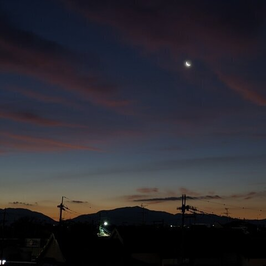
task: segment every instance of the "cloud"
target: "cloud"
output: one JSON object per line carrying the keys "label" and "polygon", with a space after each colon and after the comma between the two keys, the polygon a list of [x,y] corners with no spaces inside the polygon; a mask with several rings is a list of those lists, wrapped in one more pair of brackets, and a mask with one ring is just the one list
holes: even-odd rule
{"label": "cloud", "polygon": [[2,148],[2,151],[9,152],[19,151],[30,152],[46,152],[55,151],[78,150],[85,150],[101,152],[102,150],[97,148],[83,145],[79,145],[65,142],[59,140],[51,139],[47,138],[35,137],[29,135],[25,135],[15,134],[7,132],[0,132],[1,139],[0,144]]}
{"label": "cloud", "polygon": [[[92,171],[88,174],[92,176],[109,175],[116,175],[125,173],[129,174],[130,173],[139,173],[165,171],[173,170],[178,169],[190,169],[197,168],[208,167],[212,164],[212,167],[223,167],[227,165],[247,164],[253,162],[261,161],[261,162],[266,160],[266,154],[260,154],[262,155],[247,156],[249,155],[229,156],[204,157],[179,159],[160,160],[132,165],[126,166],[102,168],[103,169],[97,169],[97,171]],[[197,192],[193,191],[188,191],[194,194],[197,195]],[[181,190],[182,191],[186,191],[185,189]]]}
{"label": "cloud", "polygon": [[13,202],[9,202],[9,204],[16,205],[30,206],[33,206],[33,204],[23,202],[15,201]]}
{"label": "cloud", "polygon": [[28,123],[40,126],[51,127],[61,127],[80,128],[86,128],[88,129],[90,127],[83,125],[73,124],[61,122],[57,120],[44,118],[40,116],[28,111],[12,112],[11,112],[0,110],[0,118],[12,120],[17,122],[21,122]]}
{"label": "cloud", "polygon": [[141,198],[133,200],[136,202],[158,202],[173,201],[180,201],[181,199],[181,197],[158,197],[154,198]]}
{"label": "cloud", "polygon": [[13,120],[19,122],[25,122],[43,126],[62,126],[63,124],[58,121],[41,117],[30,112],[5,112],[0,110],[0,118],[8,119]]}
{"label": "cloud", "polygon": [[110,108],[114,108],[124,106],[129,103],[124,100],[119,100],[116,93],[117,87],[110,83],[97,73],[94,73],[91,69],[87,69],[81,61],[79,56],[62,46],[54,42],[42,38],[33,33],[22,30],[9,23],[6,18],[0,14],[0,71],[6,73],[12,73],[25,75],[42,81],[51,85],[55,85],[74,94],[78,93],[84,98],[95,104],[104,106]]}
{"label": "cloud", "polygon": [[258,193],[256,192],[247,192],[249,193],[241,194],[234,194],[230,196],[230,198],[237,199],[239,198],[242,199],[248,200],[258,196]]}
{"label": "cloud", "polygon": [[140,198],[143,199],[146,197],[148,197],[147,195],[143,195],[141,196],[138,194],[134,194],[132,195],[127,195],[119,197],[126,201],[133,202],[131,201],[136,202],[134,201],[138,202]]}
{"label": "cloud", "polygon": [[[231,73],[220,73],[222,72],[218,73],[217,74],[222,82],[223,82],[229,87],[240,95],[245,99],[257,105],[261,106],[265,106],[266,104],[266,96],[261,93],[262,88],[260,87],[264,87],[265,83],[264,85],[258,84],[258,82],[251,81],[250,79],[248,80],[245,78],[243,78],[243,74],[238,76],[234,75]],[[257,89],[258,91],[255,90]]]}
{"label": "cloud", "polygon": [[89,203],[87,201],[73,200],[67,202],[70,202],[68,203],[80,204]]}
{"label": "cloud", "polygon": [[[180,196],[178,197],[164,197],[146,198],[141,198],[133,200],[136,202],[158,202],[175,201],[181,201],[182,199],[182,197]],[[205,196],[197,196],[199,197],[186,196],[187,199],[192,200],[196,200],[213,199],[221,199],[221,197],[217,195],[207,195]]]}
{"label": "cloud", "polygon": [[64,105],[70,107],[80,108],[80,105],[79,105],[73,101],[66,99],[66,98],[53,95],[54,96],[49,96],[33,90],[22,88],[24,87],[11,87],[9,86],[5,88],[9,91],[14,91],[15,93],[19,93],[31,99],[36,100],[40,102],[55,104],[59,104]]}
{"label": "cloud", "polygon": [[158,188],[138,188],[137,191],[144,194],[155,193],[159,192],[158,191]]}
{"label": "cloud", "polygon": [[[265,45],[262,41],[263,28],[266,8],[265,0],[253,0],[243,1],[239,0],[227,1],[174,1],[170,0],[144,1],[123,1],[119,0],[113,1],[100,0],[96,1],[72,0],[62,1],[69,6],[72,10],[76,10],[89,20],[115,28],[121,37],[120,41],[134,47],[138,47],[142,54],[162,54],[167,50],[175,62],[173,68],[178,71],[185,78],[182,61],[189,58],[195,61],[201,61],[231,89],[247,100],[259,105],[265,105],[265,99],[259,91],[260,87],[264,88],[266,84],[265,77],[261,82],[260,86],[250,81],[255,74],[244,75],[238,80],[225,78],[228,73],[228,67],[236,66],[235,62],[240,62],[237,66],[237,70],[241,73],[246,73],[246,67],[241,61],[249,58],[256,58],[260,55],[265,55]],[[264,64],[254,65],[254,69],[260,69]]]}
{"label": "cloud", "polygon": [[[165,192],[161,191],[160,192],[158,188],[151,188],[145,187],[147,188],[139,188],[135,189],[141,194],[128,195],[123,197],[126,201],[141,202],[157,203],[171,201],[181,201],[182,199],[182,195],[180,196],[176,196],[177,193],[170,190],[166,190]],[[181,187],[180,189],[179,187],[180,194],[187,194],[186,198],[190,200],[207,200],[218,199],[222,199],[222,197],[216,194],[212,193],[214,195],[202,195],[202,194],[183,187]],[[158,195],[153,197],[149,196],[151,194],[156,195]]]}

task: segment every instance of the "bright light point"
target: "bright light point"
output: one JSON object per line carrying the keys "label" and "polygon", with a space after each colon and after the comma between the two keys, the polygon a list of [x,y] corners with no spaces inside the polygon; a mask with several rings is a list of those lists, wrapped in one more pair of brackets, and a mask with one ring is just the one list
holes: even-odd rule
{"label": "bright light point", "polygon": [[106,220],[104,223],[104,226],[107,226],[108,224],[108,222]]}
{"label": "bright light point", "polygon": [[0,265],[4,265],[6,262],[6,260],[0,260]]}
{"label": "bright light point", "polygon": [[184,63],[187,68],[191,67],[191,65],[192,65],[190,61],[185,61],[185,63]]}

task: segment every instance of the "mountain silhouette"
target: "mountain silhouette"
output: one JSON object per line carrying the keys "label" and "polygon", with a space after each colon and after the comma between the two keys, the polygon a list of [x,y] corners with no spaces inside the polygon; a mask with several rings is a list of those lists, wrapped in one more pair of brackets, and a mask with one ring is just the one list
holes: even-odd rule
{"label": "mountain silhouette", "polygon": [[[157,225],[155,224],[166,225],[181,226],[182,220],[182,213],[173,214],[162,211],[156,211],[137,206],[133,207],[125,207],[108,210],[102,210],[96,213],[88,214],[84,214],[71,219],[65,220],[68,221],[82,223],[99,224],[105,221],[112,225]],[[58,222],[47,216],[39,212],[28,210],[30,209],[18,208],[7,208],[4,210],[0,208],[0,222],[5,218],[5,223],[10,224],[22,218],[29,218],[37,222],[51,224],[57,224]],[[225,224],[230,223],[239,219],[211,214],[185,214],[185,225],[202,225]],[[245,222],[258,225],[266,226],[266,219],[258,220],[251,220],[243,219]],[[5,216],[4,215],[5,210]]]}
{"label": "mountain silhouette", "polygon": [[133,207],[128,207],[118,208],[110,210],[103,210],[93,214],[88,214],[79,216],[71,220],[81,222],[97,223],[102,222],[105,220],[112,224],[119,225],[134,225],[145,224],[164,223],[171,224],[176,223],[176,216],[172,214],[166,212],[160,211],[154,211],[144,208],[137,206]]}
{"label": "mountain silhouette", "polygon": [[8,225],[13,223],[14,222],[23,218],[28,218],[37,222],[41,223],[52,224],[57,223],[53,219],[39,212],[28,210],[30,209],[20,208],[8,208],[4,209],[0,209],[0,221],[6,220],[3,222]]}
{"label": "mountain silhouette", "polygon": [[[90,214],[84,214],[72,219],[72,221],[78,222],[95,223],[101,223],[106,220],[111,224],[116,225],[139,225],[144,224],[149,225],[160,224],[177,226],[181,226],[182,220],[182,213],[173,214],[162,211],[156,211],[137,206],[134,207],[126,207],[118,208],[110,210],[102,210],[96,213]],[[225,216],[221,216],[212,214],[185,214],[185,225],[203,225],[224,224],[229,223],[238,219]],[[266,225],[266,219],[262,220],[244,220],[247,222],[258,225]]]}

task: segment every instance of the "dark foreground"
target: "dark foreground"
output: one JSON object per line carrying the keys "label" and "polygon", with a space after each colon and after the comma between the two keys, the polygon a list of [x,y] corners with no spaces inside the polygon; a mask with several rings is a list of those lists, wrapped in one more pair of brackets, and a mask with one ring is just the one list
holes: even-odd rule
{"label": "dark foreground", "polygon": [[157,266],[180,265],[202,266],[206,265],[215,266],[252,266],[266,266],[266,227],[259,227],[241,222],[232,224],[210,226],[202,225],[193,225],[189,227],[172,227],[161,224],[153,225],[108,226],[85,223],[71,223],[65,222],[60,225],[43,224],[37,223],[33,220],[24,219],[8,226],[2,227],[0,238],[1,244],[0,257],[6,261],[4,265],[31,265],[54,266],[64,265],[83,266],[113,266],[135,266],[144,265]]}

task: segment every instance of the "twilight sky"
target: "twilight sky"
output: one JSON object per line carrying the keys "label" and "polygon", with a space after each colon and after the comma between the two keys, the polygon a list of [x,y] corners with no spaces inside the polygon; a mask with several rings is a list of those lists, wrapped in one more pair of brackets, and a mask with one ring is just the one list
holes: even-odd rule
{"label": "twilight sky", "polygon": [[[257,0],[248,1],[162,0],[1,0],[0,7],[0,208],[26,208],[43,213],[58,221],[59,215],[58,205],[64,196],[64,204],[69,208],[64,214],[65,219],[88,213],[128,206],[143,206],[149,209],[178,213],[182,194],[187,194],[188,204],[204,212],[243,218],[266,218],[266,77],[265,72],[266,50],[266,2]],[[193,64],[189,69],[184,64],[187,59]]]}

